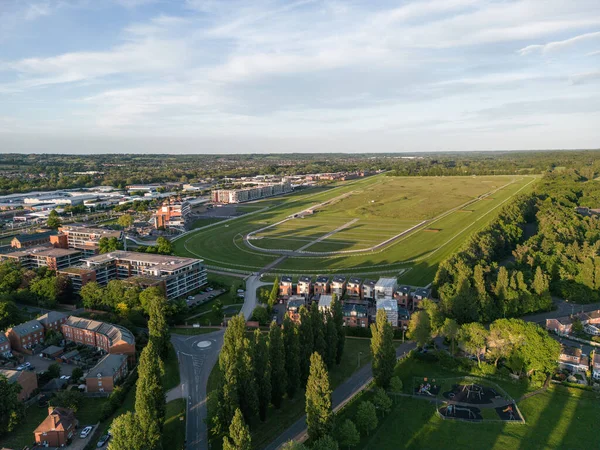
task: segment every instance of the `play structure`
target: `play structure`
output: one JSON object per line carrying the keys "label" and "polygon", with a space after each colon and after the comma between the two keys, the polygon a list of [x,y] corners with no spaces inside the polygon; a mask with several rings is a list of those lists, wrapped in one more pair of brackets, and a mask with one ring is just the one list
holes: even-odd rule
{"label": "play structure", "polygon": [[495,408],[498,415],[501,420],[510,421],[522,421],[522,419],[515,404],[512,403],[502,407]]}
{"label": "play structure", "polygon": [[467,384],[455,384],[451,391],[442,393],[445,398],[454,402],[474,404],[491,404],[496,399],[501,398],[494,389],[474,383]]}
{"label": "play structure", "polygon": [[428,378],[424,378],[415,389],[415,394],[428,396],[435,397],[440,393],[440,387],[435,383],[435,379],[431,380],[431,383]]}
{"label": "play structure", "polygon": [[440,414],[447,418],[458,419],[473,421],[482,421],[483,419],[480,409],[475,407],[461,406],[456,405],[451,403],[447,405],[440,408],[439,409]]}

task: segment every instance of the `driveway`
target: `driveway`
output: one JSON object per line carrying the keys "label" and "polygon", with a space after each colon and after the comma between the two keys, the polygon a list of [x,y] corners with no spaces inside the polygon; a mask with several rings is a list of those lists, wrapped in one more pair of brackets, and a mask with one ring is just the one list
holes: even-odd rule
{"label": "driveway", "polygon": [[[56,361],[41,357],[37,354],[35,355],[25,356],[25,361],[30,362],[35,368],[35,372],[39,373],[47,370],[50,365],[56,362]],[[78,366],[75,365],[62,363],[58,363],[61,369],[61,375],[71,375],[74,368]]]}

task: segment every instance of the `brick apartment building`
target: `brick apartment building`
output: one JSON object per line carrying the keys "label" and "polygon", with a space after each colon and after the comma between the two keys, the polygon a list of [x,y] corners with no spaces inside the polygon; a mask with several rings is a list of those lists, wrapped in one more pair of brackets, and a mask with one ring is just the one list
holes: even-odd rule
{"label": "brick apartment building", "polygon": [[328,294],[330,289],[330,284],[329,277],[325,276],[318,276],[316,279],[314,286],[314,294],[317,295],[324,294]]}
{"label": "brick apartment building", "polygon": [[68,225],[59,228],[59,234],[50,238],[51,244],[58,248],[67,248],[80,250],[84,256],[91,256],[99,253],[99,241],[103,238],[115,238],[124,244],[124,233],[121,231],[110,230],[101,228],[88,227],[79,225]]}
{"label": "brick apartment building", "polygon": [[206,284],[207,271],[201,260],[191,258],[123,251],[115,251],[84,259],[78,266],[70,267],[59,271],[59,273],[69,276],[72,281],[74,290],[77,291],[88,282],[95,281],[104,286],[110,281],[115,279],[131,281],[143,287],[154,285],[162,286],[168,299],[182,297]]}
{"label": "brick apartment building", "polygon": [[290,182],[284,182],[282,183],[270,183],[259,186],[237,189],[229,189],[213,190],[211,193],[211,198],[214,203],[240,203],[259,199],[272,196],[284,194],[293,191]]}
{"label": "brick apartment building", "polygon": [[127,375],[127,356],[122,354],[108,354],[101,359],[93,368],[89,370],[88,374],[85,380],[87,392],[112,392],[117,382],[122,379]]}
{"label": "brick apartment building", "polygon": [[6,333],[11,345],[12,349],[21,352],[30,352],[31,348],[39,344],[43,343],[44,337],[44,329],[41,323],[37,320],[30,320],[30,321],[20,324],[8,329]]}
{"label": "brick apartment building", "polygon": [[311,296],[312,294],[312,281],[311,277],[305,276],[300,276],[298,280],[297,287],[296,291],[297,295],[302,295],[306,297],[307,298]]}
{"label": "brick apartment building", "polygon": [[79,250],[48,247],[39,247],[29,247],[22,250],[1,254],[0,259],[5,260],[10,260],[18,264],[25,269],[31,269],[45,267],[51,270],[59,270],[76,264],[80,261],[82,254]]}
{"label": "brick apartment building", "polygon": [[49,311],[49,312],[37,318],[44,328],[46,332],[49,330],[53,330],[61,333],[62,326],[67,320],[68,316],[66,314],[56,311]]}
{"label": "brick apartment building", "polygon": [[7,357],[11,356],[11,350],[12,350],[10,341],[7,336],[5,332],[0,331],[0,355]]}
{"label": "brick apartment building", "polygon": [[48,411],[48,415],[40,425],[34,430],[34,436],[36,444],[43,447],[59,447],[64,446],[74,437],[78,422],[72,410],[66,408],[49,406]]}
{"label": "brick apartment building", "polygon": [[292,296],[288,299],[286,307],[287,314],[289,315],[290,319],[296,323],[300,323],[300,314],[299,312],[301,307],[306,305],[306,300],[304,296],[300,295],[295,295],[297,296]]}
{"label": "brick apartment building", "polygon": [[350,278],[348,281],[346,288],[346,292],[349,297],[360,298],[361,296],[361,292],[362,280],[358,278]]}
{"label": "brick apartment building", "polygon": [[96,348],[111,354],[124,354],[128,356],[130,361],[135,361],[135,339],[132,333],[125,328],[120,326],[88,319],[81,318],[74,316],[70,316],[62,326],[62,333],[65,339]]}
{"label": "brick apartment building", "polygon": [[25,370],[21,371],[5,369],[0,369],[0,374],[6,377],[10,383],[17,383],[21,386],[21,390],[18,395],[18,400],[23,401],[28,400],[32,394],[38,387],[37,376],[34,371]]}
{"label": "brick apartment building", "polygon": [[286,276],[282,276],[280,281],[279,284],[279,295],[283,297],[288,297],[292,295],[293,295],[293,282],[292,277]]}
{"label": "brick apartment building", "polygon": [[331,290],[332,294],[336,294],[340,299],[343,296],[346,289],[346,278],[342,276],[334,276],[332,280],[331,286]]}
{"label": "brick apartment building", "polygon": [[186,222],[191,212],[191,206],[189,202],[183,201],[171,202],[167,200],[158,208],[153,218],[154,228],[161,229],[172,227],[185,227]]}
{"label": "brick apartment building", "polygon": [[357,303],[353,303],[345,302],[342,307],[343,313],[344,326],[351,327],[355,327],[366,328],[368,325],[368,309],[365,304]]}
{"label": "brick apartment building", "polygon": [[52,235],[56,235],[56,231],[46,231],[42,232],[27,234],[22,234],[14,237],[11,241],[11,248],[21,249],[36,246],[42,245],[50,243],[50,239]]}

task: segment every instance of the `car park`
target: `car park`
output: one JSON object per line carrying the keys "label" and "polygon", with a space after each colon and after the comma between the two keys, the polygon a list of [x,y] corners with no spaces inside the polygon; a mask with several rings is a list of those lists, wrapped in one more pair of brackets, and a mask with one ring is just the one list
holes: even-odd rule
{"label": "car park", "polygon": [[80,433],[80,438],[84,439],[85,438],[91,433],[93,427],[91,426],[85,426]]}

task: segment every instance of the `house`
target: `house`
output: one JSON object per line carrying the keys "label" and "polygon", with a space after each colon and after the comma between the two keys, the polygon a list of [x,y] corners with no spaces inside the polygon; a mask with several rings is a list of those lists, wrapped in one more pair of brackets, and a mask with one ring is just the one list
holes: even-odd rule
{"label": "house", "polygon": [[311,296],[312,294],[312,281],[311,277],[305,276],[300,276],[298,280],[297,288],[296,293],[299,295],[303,295],[307,298]]}
{"label": "house", "polygon": [[342,297],[345,291],[346,287],[346,278],[342,276],[334,276],[332,280],[331,288],[331,292],[337,295],[339,299],[340,298]]}
{"label": "house", "polygon": [[409,324],[410,320],[410,313],[408,309],[403,307],[399,307],[398,310],[398,327],[401,328],[408,329]]}
{"label": "house", "polygon": [[595,380],[600,380],[600,352],[596,351],[593,358],[592,365],[592,375]]}
{"label": "house", "polygon": [[361,296],[361,279],[357,278],[350,278],[346,286],[346,292],[349,298],[350,297],[356,297],[360,298]]}
{"label": "house", "polygon": [[320,295],[319,300],[318,307],[321,312],[323,312],[330,311],[333,298],[333,296],[331,295]]}
{"label": "house", "polygon": [[304,296],[299,295],[289,297],[287,303],[286,307],[287,313],[292,321],[299,323],[300,321],[300,313],[299,315],[300,308],[306,304],[306,300]]}
{"label": "house", "polygon": [[45,447],[59,447],[67,445],[74,436],[78,423],[72,410],[60,407],[48,407],[48,415],[40,425],[35,429],[34,434],[36,444]]}
{"label": "house", "polygon": [[388,298],[392,298],[397,289],[397,278],[388,277],[381,277],[375,285],[375,299]]}
{"label": "house", "polygon": [[560,354],[558,359],[559,367],[569,370],[576,373],[579,372],[586,372],[589,368],[589,360],[586,356],[582,354],[582,350],[579,348],[562,345]]}
{"label": "house", "polygon": [[328,294],[330,289],[330,284],[329,277],[325,276],[318,276],[316,279],[314,287],[314,293],[315,295],[320,294]]}
{"label": "house", "polygon": [[373,280],[366,279],[362,284],[361,291],[361,297],[364,299],[369,300],[373,300],[375,297],[375,288],[376,282]]}
{"label": "house", "polygon": [[426,299],[430,299],[431,297],[431,289],[427,288],[418,288],[413,292],[412,296],[413,304],[413,309],[415,309],[419,307],[421,301]]}
{"label": "house", "polygon": [[18,400],[23,401],[28,400],[32,394],[38,387],[37,376],[34,371],[25,370],[21,371],[5,369],[0,369],[0,374],[6,377],[10,383],[18,383],[22,388],[18,395]]}
{"label": "house", "polygon": [[406,285],[401,285],[397,290],[394,295],[398,303],[399,307],[409,309],[412,305],[411,287]]}
{"label": "house", "polygon": [[343,314],[344,326],[366,328],[368,325],[368,310],[366,304],[352,303],[345,302],[342,307]]}
{"label": "house", "polygon": [[546,319],[546,329],[562,335],[571,334],[573,323],[577,320],[579,320],[589,334],[593,334],[594,328],[599,328],[600,322],[600,309],[588,312],[582,312],[574,315],[551,319]]}
{"label": "house", "polygon": [[34,246],[42,245],[50,243],[50,236],[57,234],[53,231],[45,231],[47,232],[42,232],[27,234],[21,234],[14,237],[11,241],[11,247],[19,249],[26,248]]}
{"label": "house", "polygon": [[58,332],[61,332],[61,327],[66,321],[68,317],[66,314],[56,311],[49,311],[49,312],[37,318],[37,319],[42,325],[46,331],[51,329]]}
{"label": "house", "polygon": [[292,295],[293,295],[293,282],[292,277],[286,276],[282,276],[282,277],[279,283],[279,295],[282,297],[288,297]]}
{"label": "house", "polygon": [[127,375],[127,355],[108,354],[101,359],[93,368],[89,370],[88,374],[85,379],[87,392],[112,392],[117,382],[122,379]]}
{"label": "house", "polygon": [[135,359],[135,339],[132,333],[125,328],[120,326],[88,319],[81,318],[74,316],[70,316],[62,326],[62,332],[65,339],[96,348],[112,354],[127,354],[132,363]]}
{"label": "house", "polygon": [[573,320],[572,318],[567,316],[567,317],[554,318],[550,319],[546,319],[546,329],[549,331],[553,331],[560,335],[565,335],[570,334],[572,330]]}
{"label": "house", "polygon": [[11,345],[10,341],[6,335],[5,332],[0,331],[0,355],[4,356],[5,357],[9,357],[12,355],[11,350]]}
{"label": "house", "polygon": [[376,300],[376,311],[384,310],[386,314],[388,322],[394,327],[398,327],[398,305],[396,300],[392,298],[385,298]]}
{"label": "house", "polygon": [[7,330],[6,334],[10,342],[12,349],[22,352],[29,352],[31,348],[43,342],[44,338],[44,329],[40,322],[36,320],[30,320],[30,321],[17,325],[14,327]]}

